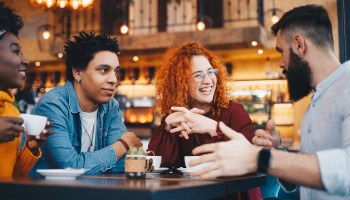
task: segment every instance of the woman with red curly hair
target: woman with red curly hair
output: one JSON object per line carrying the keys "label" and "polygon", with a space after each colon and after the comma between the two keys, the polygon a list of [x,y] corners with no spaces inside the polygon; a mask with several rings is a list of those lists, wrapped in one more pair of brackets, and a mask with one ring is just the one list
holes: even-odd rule
{"label": "woman with red curly hair", "polygon": [[[254,130],[252,122],[242,105],[230,100],[228,95],[229,91],[227,84],[229,78],[223,63],[201,44],[191,42],[176,48],[169,49],[164,56],[161,65],[157,68],[155,76],[155,82],[157,97],[156,106],[161,112],[163,119],[161,124],[154,133],[148,147],[148,151],[153,151],[155,155],[162,156],[162,166],[167,167],[185,167],[184,160],[184,156],[191,156],[194,148],[203,144],[230,140],[220,132],[218,128],[218,122],[221,121],[236,131],[241,132],[250,142],[254,136]],[[237,199],[261,199],[259,188],[236,194]]]}

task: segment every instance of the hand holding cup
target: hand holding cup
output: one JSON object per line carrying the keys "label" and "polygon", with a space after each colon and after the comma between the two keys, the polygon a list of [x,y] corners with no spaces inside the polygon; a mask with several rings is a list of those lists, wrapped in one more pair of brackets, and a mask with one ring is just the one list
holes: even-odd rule
{"label": "hand holding cup", "polygon": [[33,155],[37,155],[40,146],[46,141],[47,137],[53,134],[52,130],[47,129],[51,126],[51,123],[47,121],[47,118],[43,116],[27,114],[21,114],[22,119],[23,118],[24,122],[25,132],[27,135],[26,145],[31,151]]}
{"label": "hand holding cup", "polygon": [[3,143],[15,140],[15,138],[20,136],[20,135],[24,130],[25,129],[21,126],[23,123],[23,119],[22,119],[18,117],[0,117],[0,143]]}

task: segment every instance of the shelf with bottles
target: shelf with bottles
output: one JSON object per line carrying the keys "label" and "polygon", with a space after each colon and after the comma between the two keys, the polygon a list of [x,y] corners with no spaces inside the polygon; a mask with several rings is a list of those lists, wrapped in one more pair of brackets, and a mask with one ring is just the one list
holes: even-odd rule
{"label": "shelf with bottles", "polygon": [[231,91],[231,96],[237,101],[243,104],[251,118],[255,126],[262,129],[270,117],[276,122],[276,128],[281,132],[282,145],[289,147],[295,144],[298,138],[296,135],[294,124],[294,107],[293,103],[289,102],[288,90],[287,85],[287,81],[282,79],[269,79],[265,80],[241,80],[230,83]]}
{"label": "shelf with bottles", "polygon": [[257,125],[261,125],[266,124],[270,116],[270,103],[271,91],[267,90],[233,90],[230,92],[230,96],[243,105],[245,109],[248,113],[253,122],[253,124]]}
{"label": "shelf with bottles", "polygon": [[293,126],[294,124],[294,107],[292,103],[273,103],[271,107],[271,118],[275,120],[276,125],[283,126]]}
{"label": "shelf with bottles", "polygon": [[283,79],[261,79],[259,80],[237,80],[233,82],[230,83],[231,90],[234,91],[234,90],[249,91],[266,90],[271,91],[271,93],[269,97],[270,98],[269,100],[273,103],[287,103],[289,102],[289,98],[287,85],[287,81]]}
{"label": "shelf with bottles", "polygon": [[155,97],[155,87],[153,84],[143,85],[138,85],[134,84],[136,85],[119,85],[117,88],[117,94],[124,95],[128,98],[142,98],[146,97],[153,98]]}
{"label": "shelf with bottles", "polygon": [[282,104],[293,105],[289,100],[289,96],[288,92],[287,81],[283,79],[262,79],[260,80],[237,80],[229,84],[231,91],[231,96],[235,97],[237,101],[242,102],[269,102],[271,105],[271,107],[275,105],[278,107],[284,107],[278,105]]}

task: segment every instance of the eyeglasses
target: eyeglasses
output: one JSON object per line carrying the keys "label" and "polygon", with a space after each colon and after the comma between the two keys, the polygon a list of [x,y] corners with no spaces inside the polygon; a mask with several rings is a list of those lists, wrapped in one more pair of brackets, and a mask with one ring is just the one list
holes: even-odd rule
{"label": "eyeglasses", "polygon": [[210,69],[206,72],[197,72],[192,75],[193,78],[195,82],[202,82],[204,79],[206,74],[210,77],[208,78],[214,79],[212,78],[216,78],[216,75],[218,71],[218,69]]}

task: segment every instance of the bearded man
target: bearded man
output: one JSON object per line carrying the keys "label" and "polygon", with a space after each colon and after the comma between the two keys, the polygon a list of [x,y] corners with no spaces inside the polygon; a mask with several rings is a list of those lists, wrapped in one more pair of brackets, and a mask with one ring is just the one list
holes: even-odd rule
{"label": "bearded man", "polygon": [[266,173],[302,186],[300,190],[300,199],[310,199],[341,200],[350,199],[350,77],[350,62],[340,63],[333,51],[333,39],[331,23],[327,12],[323,7],[315,5],[308,5],[295,8],[284,14],[280,21],[275,24],[272,28],[273,33],[277,36],[276,49],[282,56],[279,64],[287,78],[290,99],[295,102],[306,96],[311,92],[313,93],[310,104],[304,115],[301,127],[301,145],[300,154],[290,153],[270,148],[278,146],[279,142],[273,120],[267,124],[267,130],[257,130],[253,142],[256,146],[252,145],[241,135],[221,123],[220,128],[231,140],[226,142],[204,145],[193,150],[193,154],[199,154],[208,153],[191,162],[191,166],[205,162],[213,162],[214,164],[192,174],[201,178],[209,178],[227,175],[239,175],[256,172]]}

